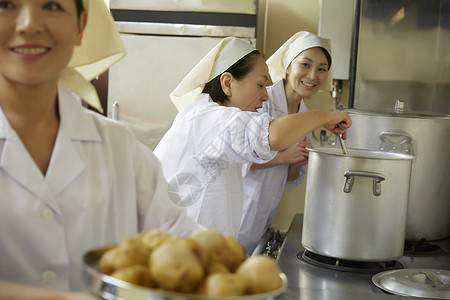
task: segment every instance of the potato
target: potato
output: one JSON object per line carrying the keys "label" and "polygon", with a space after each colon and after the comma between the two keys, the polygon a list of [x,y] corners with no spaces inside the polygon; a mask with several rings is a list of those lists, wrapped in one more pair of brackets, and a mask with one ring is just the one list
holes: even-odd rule
{"label": "potato", "polygon": [[158,284],[160,288],[170,291],[189,293],[194,292],[204,277],[204,270],[202,265],[194,253],[186,247],[182,247],[175,241],[167,241],[153,251],[150,256],[150,268],[151,274]]}
{"label": "potato", "polygon": [[151,277],[150,271],[148,267],[141,265],[133,265],[114,271],[110,276],[129,283],[146,287],[153,288],[157,287],[156,281]]}
{"label": "potato", "polygon": [[135,237],[125,238],[121,243],[118,244],[116,253],[114,259],[114,270],[134,265],[142,265],[147,266],[150,252],[150,250],[139,238]]}
{"label": "potato", "polygon": [[279,267],[276,263],[274,259],[270,257],[262,255],[257,255],[249,258],[244,261],[239,267],[236,271],[236,273],[247,281],[248,291],[251,294],[256,294],[269,292],[277,289],[282,286],[282,278],[278,275],[282,272]]}
{"label": "potato", "polygon": [[153,250],[169,239],[173,237],[173,235],[163,230],[159,229],[153,229],[153,230],[142,232],[138,234],[138,236],[147,247],[151,250]]}
{"label": "potato", "polygon": [[246,291],[246,284],[245,279],[241,278],[239,275],[231,273],[215,273],[207,277],[200,293],[206,296],[210,297],[237,296],[241,296],[245,295]]}
{"label": "potato", "polygon": [[98,264],[98,270],[102,273],[108,275],[115,271],[115,260],[117,248],[115,247],[114,247],[105,252],[100,258]]}
{"label": "potato", "polygon": [[203,269],[204,268],[211,264],[209,264],[210,259],[209,258],[209,253],[196,241],[195,240],[182,237],[177,237],[173,236],[171,240],[172,240],[176,243],[181,247],[184,247],[188,249],[193,252],[198,259],[202,265]]}
{"label": "potato", "polygon": [[231,272],[228,267],[222,264],[218,263],[211,263],[213,264],[209,264],[206,268],[206,274],[209,275],[215,273],[229,273]]}
{"label": "potato", "polygon": [[246,257],[246,251],[244,251],[244,247],[233,237],[229,235],[224,235],[225,239],[230,250],[230,254],[228,264],[228,268],[233,272],[240,266],[245,259]]}
{"label": "potato", "polygon": [[105,252],[99,260],[98,270],[103,273],[132,284],[150,288],[155,288],[176,292],[203,295],[209,297],[240,297],[244,295],[266,293],[282,287],[281,271],[275,261],[269,257],[260,255],[247,258],[245,248],[233,237],[212,229],[203,230],[194,232],[186,238],[168,233],[162,230],[154,229],[125,239],[116,246]]}
{"label": "potato", "polygon": [[209,263],[220,263],[228,266],[230,255],[230,249],[225,239],[224,235],[220,232],[211,228],[206,230],[202,230],[196,231],[190,234],[188,238],[197,241],[209,254]]}

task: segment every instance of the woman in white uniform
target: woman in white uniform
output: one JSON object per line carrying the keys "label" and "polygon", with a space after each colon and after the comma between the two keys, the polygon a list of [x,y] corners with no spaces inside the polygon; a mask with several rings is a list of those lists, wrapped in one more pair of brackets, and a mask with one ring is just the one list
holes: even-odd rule
{"label": "woman in white uniform", "polygon": [[[275,119],[289,115],[300,113],[308,111],[303,99],[311,97],[321,89],[326,91],[330,91],[332,78],[330,73],[331,61],[331,44],[329,40],[305,31],[295,34],[288,40],[266,61],[272,79],[275,83],[267,88],[269,99],[258,112],[268,114]],[[238,239],[246,248],[249,253],[253,252],[257,244],[273,221],[284,190],[296,187],[301,184],[305,176],[308,153],[305,147],[310,145],[309,134],[284,151],[278,153],[274,159],[264,164],[254,164],[244,178],[244,211]]]}
{"label": "woman in white uniform", "polygon": [[162,175],[159,162],[150,150],[137,141],[131,132],[121,124],[82,107],[74,93],[85,96],[92,106],[99,106],[95,88],[88,82],[124,54],[124,50],[110,14],[103,0],[56,0],[52,1],[29,0],[0,1],[0,247],[0,299],[97,299],[84,292],[87,288],[82,279],[82,255],[92,248],[115,243],[140,231],[158,228],[185,235],[200,227],[186,215],[185,210],[174,205],[168,198],[167,184]]}
{"label": "woman in white uniform", "polygon": [[177,204],[186,207],[189,215],[199,223],[209,228],[214,228],[238,238],[243,211],[243,177],[248,170],[242,167],[256,163],[264,163],[273,159],[278,151],[285,149],[316,128],[323,126],[337,134],[344,133],[351,124],[351,120],[346,112],[331,112],[313,111],[300,114],[295,114],[274,120],[267,114],[260,114],[256,112],[268,98],[266,87],[269,75],[267,66],[261,54],[247,42],[236,38],[225,38],[204,57],[183,80],[170,96],[179,111],[171,127],[153,152],[161,161],[164,175],[168,182]]}

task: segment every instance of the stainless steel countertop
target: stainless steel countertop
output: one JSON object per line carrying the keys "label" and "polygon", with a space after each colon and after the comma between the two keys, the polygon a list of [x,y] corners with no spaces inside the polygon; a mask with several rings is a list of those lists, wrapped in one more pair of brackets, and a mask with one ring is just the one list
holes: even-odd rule
{"label": "stainless steel countertop", "polygon": [[[324,300],[329,299],[338,300],[342,299],[349,300],[363,299],[368,300],[426,299],[428,298],[408,297],[389,294],[380,289],[372,283],[372,276],[375,274],[366,274],[338,271],[311,265],[297,258],[297,254],[304,250],[301,244],[301,239],[303,219],[303,214],[297,214],[294,217],[286,236],[277,259],[277,263],[288,278],[288,289],[284,294],[277,297],[276,299],[281,299]],[[450,237],[442,241],[432,242],[439,245],[447,251],[446,256],[432,257],[410,257],[404,256],[397,260],[406,268],[420,268],[441,269],[450,270]]]}

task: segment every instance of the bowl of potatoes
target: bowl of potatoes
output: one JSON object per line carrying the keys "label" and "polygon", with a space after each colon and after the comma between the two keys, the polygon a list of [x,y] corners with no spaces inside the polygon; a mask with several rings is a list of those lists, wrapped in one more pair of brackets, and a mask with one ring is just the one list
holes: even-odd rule
{"label": "bowl of potatoes", "polygon": [[244,249],[239,242],[231,236],[225,235],[216,230],[209,229],[196,231],[185,237],[178,236],[159,229],[153,229],[122,240],[119,244],[96,248],[86,253],[83,258],[84,264],[83,277],[91,293],[104,299],[162,300],[169,299],[244,299],[248,300],[265,299],[272,299],[286,291],[287,285],[286,275],[281,271],[273,258],[262,255],[247,256]]}

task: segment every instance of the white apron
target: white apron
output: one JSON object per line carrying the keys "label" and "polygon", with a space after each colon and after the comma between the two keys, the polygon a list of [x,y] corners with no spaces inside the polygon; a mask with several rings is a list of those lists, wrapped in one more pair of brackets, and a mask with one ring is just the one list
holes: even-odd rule
{"label": "white apron", "polygon": [[[306,170],[306,166],[301,167],[299,175],[295,181],[286,181],[289,168],[287,164],[264,169],[252,170],[247,173],[244,171],[244,199],[242,221],[238,239],[240,243],[244,245],[249,253],[251,254],[264,234],[267,229],[271,224],[276,214],[284,189],[289,189],[294,188],[301,184],[304,178]],[[263,103],[263,107],[260,110],[261,113],[267,113],[274,119],[280,118],[288,115],[287,104],[283,83],[283,78],[273,85],[266,88],[270,99]],[[302,100],[298,112],[304,112],[308,111]]]}
{"label": "white apron", "polygon": [[167,195],[167,184],[162,176],[159,162],[149,149],[137,141],[131,131],[119,123],[83,108],[65,87],[60,84],[59,91],[60,126],[47,173],[45,178],[30,156],[16,133],[11,127],[0,108],[0,279],[47,288],[66,290],[85,290],[85,285],[82,279],[82,255],[91,248],[115,243],[144,229],[160,228],[184,235],[200,227],[185,215],[185,211],[172,204]]}
{"label": "white apron", "polygon": [[270,151],[268,139],[268,128],[271,118],[266,114],[259,114],[255,112],[242,111],[238,108],[221,106],[211,100],[208,94],[201,94],[199,100],[185,107],[176,117],[172,126],[155,149],[154,153],[160,159],[163,169],[163,173],[169,184],[172,194],[172,200],[178,205],[186,207],[190,217],[208,228],[213,228],[237,238],[241,222],[243,198],[242,175],[242,165],[255,162],[262,163],[269,161],[276,155],[276,151]]}

